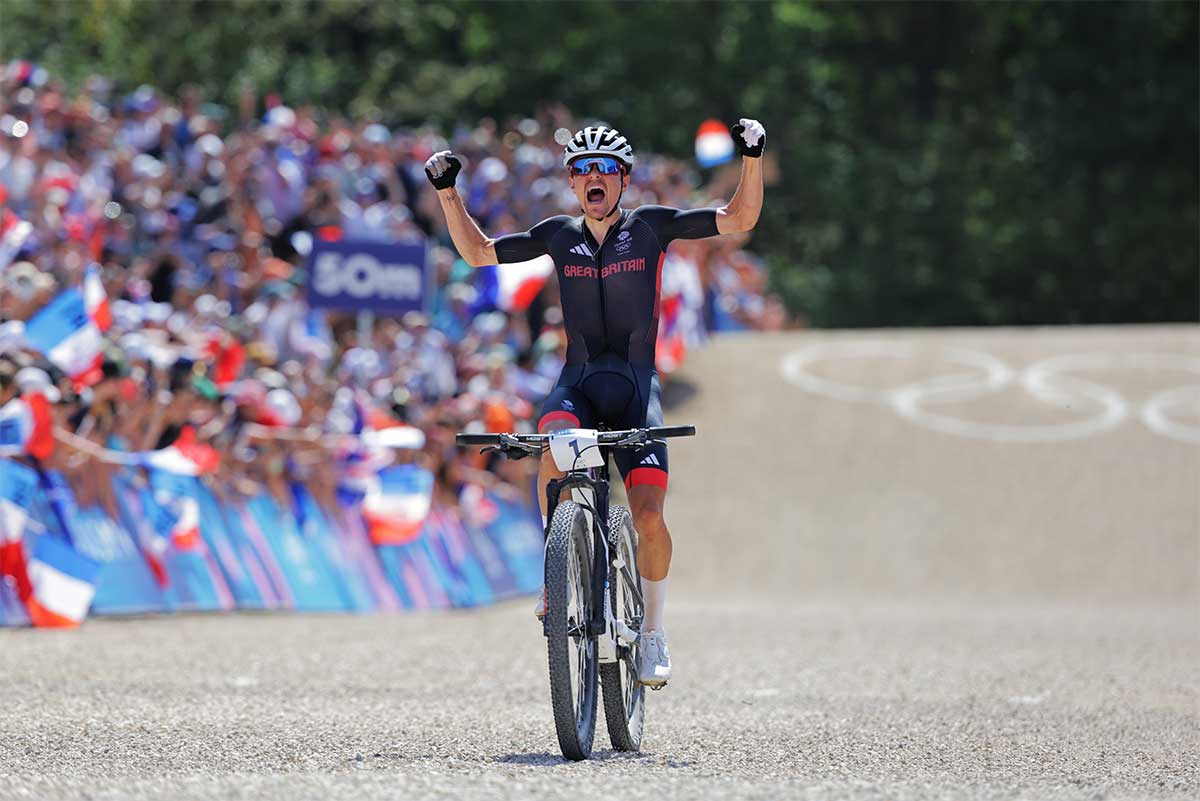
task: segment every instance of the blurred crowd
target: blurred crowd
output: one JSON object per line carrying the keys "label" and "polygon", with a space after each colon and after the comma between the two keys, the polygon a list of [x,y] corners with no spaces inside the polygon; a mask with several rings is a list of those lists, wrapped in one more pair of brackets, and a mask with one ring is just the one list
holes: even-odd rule
{"label": "blurred crowd", "polygon": [[[73,435],[61,441],[49,465],[64,472],[83,501],[110,505],[105,452],[163,449],[185,435],[215,447],[222,457],[218,475],[249,494],[262,487],[285,498],[288,480],[302,480],[330,504],[347,471],[396,459],[418,459],[429,465],[450,502],[464,481],[519,481],[528,465],[487,462],[453,447],[454,431],[526,429],[561,368],[566,342],[553,277],[529,308],[515,314],[489,307],[466,264],[457,258],[421,165],[432,152],[448,147],[467,158],[461,182],[469,209],[491,236],[522,230],[551,215],[579,211],[563,174],[555,131],[577,124],[565,109],[548,107],[533,118],[483,122],[447,135],[433,128],[391,129],[375,121],[350,119],[247,92],[236,110],[208,103],[194,87],[170,98],[147,86],[123,93],[99,76],[73,91],[29,62],[12,62],[4,71],[0,103],[0,405],[27,391],[49,391],[56,427]],[[369,319],[306,307],[304,261],[315,239],[428,241],[438,289],[429,312]],[[719,328],[780,328],[786,321],[781,305],[766,293],[764,264],[743,248],[746,238],[730,236],[699,242],[677,242],[672,249],[674,291],[690,296],[692,339]],[[22,341],[22,323],[97,266],[112,313],[99,380],[87,387],[74,383]],[[736,171],[704,187],[689,163],[641,153],[623,206],[656,203],[686,207],[723,203],[734,191]],[[367,453],[357,439],[362,431],[406,427],[425,432],[417,449]]]}

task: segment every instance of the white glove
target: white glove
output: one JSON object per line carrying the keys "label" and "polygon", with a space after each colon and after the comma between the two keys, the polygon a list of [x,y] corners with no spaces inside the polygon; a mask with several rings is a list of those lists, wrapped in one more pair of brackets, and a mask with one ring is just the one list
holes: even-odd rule
{"label": "white glove", "polygon": [[448,149],[433,154],[425,163],[425,169],[427,176],[436,189],[444,189],[453,187],[458,174],[462,166],[461,160],[455,156]]}
{"label": "white glove", "polygon": [[755,119],[743,118],[730,129],[740,155],[751,157],[761,157],[765,143],[765,127]]}

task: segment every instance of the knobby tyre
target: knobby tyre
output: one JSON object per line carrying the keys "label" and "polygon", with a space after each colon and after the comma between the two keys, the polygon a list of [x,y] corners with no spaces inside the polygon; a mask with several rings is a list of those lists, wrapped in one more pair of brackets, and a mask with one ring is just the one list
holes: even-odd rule
{"label": "knobby tyre", "polygon": [[595,639],[587,634],[593,555],[586,516],[582,508],[574,501],[561,501],[556,507],[547,540],[545,567],[545,583],[547,595],[547,612],[544,620],[547,642],[551,697],[557,735],[563,756],[572,760],[588,759],[593,745],[597,708],[597,648]]}
{"label": "knobby tyre", "polygon": [[[618,645],[618,662],[600,665],[606,725],[613,748],[622,751],[640,751],[644,722],[645,687],[637,679],[637,643],[629,646]],[[629,510],[614,504],[610,509],[609,524],[610,563],[609,568],[609,595],[614,617],[621,619],[632,629],[638,631],[644,616],[639,574],[637,568],[637,536]],[[619,556],[622,566],[618,568],[611,565],[613,555]]]}

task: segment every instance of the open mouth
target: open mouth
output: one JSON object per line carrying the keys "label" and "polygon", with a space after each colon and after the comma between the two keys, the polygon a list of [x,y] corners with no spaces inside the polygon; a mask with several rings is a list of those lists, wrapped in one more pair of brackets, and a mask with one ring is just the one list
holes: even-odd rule
{"label": "open mouth", "polygon": [[586,196],[588,203],[600,203],[605,199],[606,193],[602,186],[593,186],[588,189]]}

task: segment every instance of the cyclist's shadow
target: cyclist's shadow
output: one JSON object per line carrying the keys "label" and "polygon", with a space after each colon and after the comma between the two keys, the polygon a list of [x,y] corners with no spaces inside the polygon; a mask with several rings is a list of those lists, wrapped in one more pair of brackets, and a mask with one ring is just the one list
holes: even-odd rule
{"label": "cyclist's shadow", "polygon": [[[652,763],[655,767],[688,768],[694,764],[689,761],[680,761],[661,758],[653,753],[596,749],[586,761],[601,762],[609,761],[620,762],[641,762]],[[579,763],[564,758],[560,752],[542,752],[511,754],[495,757],[494,761],[498,763],[532,766],[552,767]]]}

